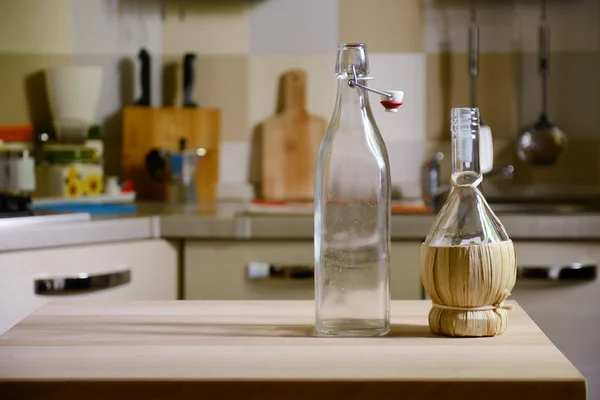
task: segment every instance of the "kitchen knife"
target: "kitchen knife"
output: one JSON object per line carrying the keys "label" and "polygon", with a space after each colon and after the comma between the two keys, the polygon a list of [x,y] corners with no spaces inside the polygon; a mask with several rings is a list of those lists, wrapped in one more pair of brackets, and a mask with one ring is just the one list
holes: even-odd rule
{"label": "kitchen knife", "polygon": [[184,55],[183,70],[183,96],[184,94],[183,103],[183,107],[197,107],[198,105],[192,98],[193,93],[194,75],[194,62],[197,54],[191,53],[187,53]]}
{"label": "kitchen knife", "polygon": [[141,89],[142,93],[140,98],[136,101],[136,105],[143,106],[150,106],[151,100],[151,84],[150,80],[151,70],[151,58],[149,52],[145,49],[141,49],[138,55],[138,60],[139,58],[141,66],[140,69],[140,79]]}

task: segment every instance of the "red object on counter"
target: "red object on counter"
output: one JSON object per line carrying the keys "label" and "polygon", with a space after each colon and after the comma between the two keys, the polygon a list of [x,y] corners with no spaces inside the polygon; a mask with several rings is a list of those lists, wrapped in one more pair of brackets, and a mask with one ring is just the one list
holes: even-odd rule
{"label": "red object on counter", "polygon": [[130,180],[126,180],[121,186],[121,191],[122,193],[133,192],[135,189],[133,182]]}
{"label": "red object on counter", "polygon": [[33,140],[33,127],[30,125],[10,125],[6,126],[0,126],[0,140],[8,142],[25,142]]}

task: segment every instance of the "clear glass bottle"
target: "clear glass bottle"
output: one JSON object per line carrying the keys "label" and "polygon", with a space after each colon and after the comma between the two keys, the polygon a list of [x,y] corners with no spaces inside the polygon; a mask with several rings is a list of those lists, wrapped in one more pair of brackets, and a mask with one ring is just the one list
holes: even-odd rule
{"label": "clear glass bottle", "polygon": [[516,274],[516,257],[513,245],[502,224],[494,213],[477,187],[483,181],[479,163],[479,112],[477,108],[453,108],[451,117],[452,137],[452,160],[451,191],[443,207],[439,212],[427,237],[420,250],[420,272],[423,285],[432,302],[428,320],[431,331],[440,335],[466,337],[496,336],[507,328],[508,315],[503,304],[515,284]]}
{"label": "clear glass bottle", "polygon": [[508,236],[501,222],[493,212],[478,187],[482,180],[479,161],[479,108],[453,108],[451,113],[452,157],[451,193],[436,218],[425,243],[434,247],[495,243],[509,240]]}
{"label": "clear glass bottle", "polygon": [[316,312],[316,331],[321,335],[354,336],[374,336],[385,335],[389,330],[390,279],[389,262],[390,230],[390,175],[387,151],[370,109],[368,94],[364,88],[349,85],[353,66],[356,73],[357,81],[365,86],[369,70],[366,46],[362,44],[341,44],[338,49],[336,72],[338,83],[336,105],[326,134],[320,147],[315,174],[315,220],[314,229]]}

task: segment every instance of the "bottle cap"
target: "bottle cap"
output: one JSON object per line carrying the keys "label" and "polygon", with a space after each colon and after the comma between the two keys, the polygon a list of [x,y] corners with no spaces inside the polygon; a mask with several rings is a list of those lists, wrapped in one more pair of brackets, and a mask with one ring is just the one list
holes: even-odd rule
{"label": "bottle cap", "polygon": [[456,133],[458,141],[458,156],[462,161],[473,162],[473,156],[472,152],[473,148],[472,142],[474,137],[477,133],[479,128],[479,112],[478,108],[452,108],[452,132]]}
{"label": "bottle cap", "polygon": [[391,94],[392,99],[385,95],[380,95],[380,102],[385,109],[385,112],[392,112],[396,113],[398,109],[403,103],[404,92],[400,91],[390,90],[385,90],[385,92]]}

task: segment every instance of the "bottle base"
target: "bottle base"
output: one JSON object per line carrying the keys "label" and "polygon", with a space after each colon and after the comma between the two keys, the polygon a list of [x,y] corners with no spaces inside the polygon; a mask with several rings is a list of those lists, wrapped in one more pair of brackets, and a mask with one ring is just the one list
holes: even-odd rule
{"label": "bottle base", "polygon": [[316,336],[339,337],[369,337],[384,336],[389,332],[390,327],[389,323],[379,320],[345,319],[337,319],[333,320],[328,320],[320,321],[315,327]]}

